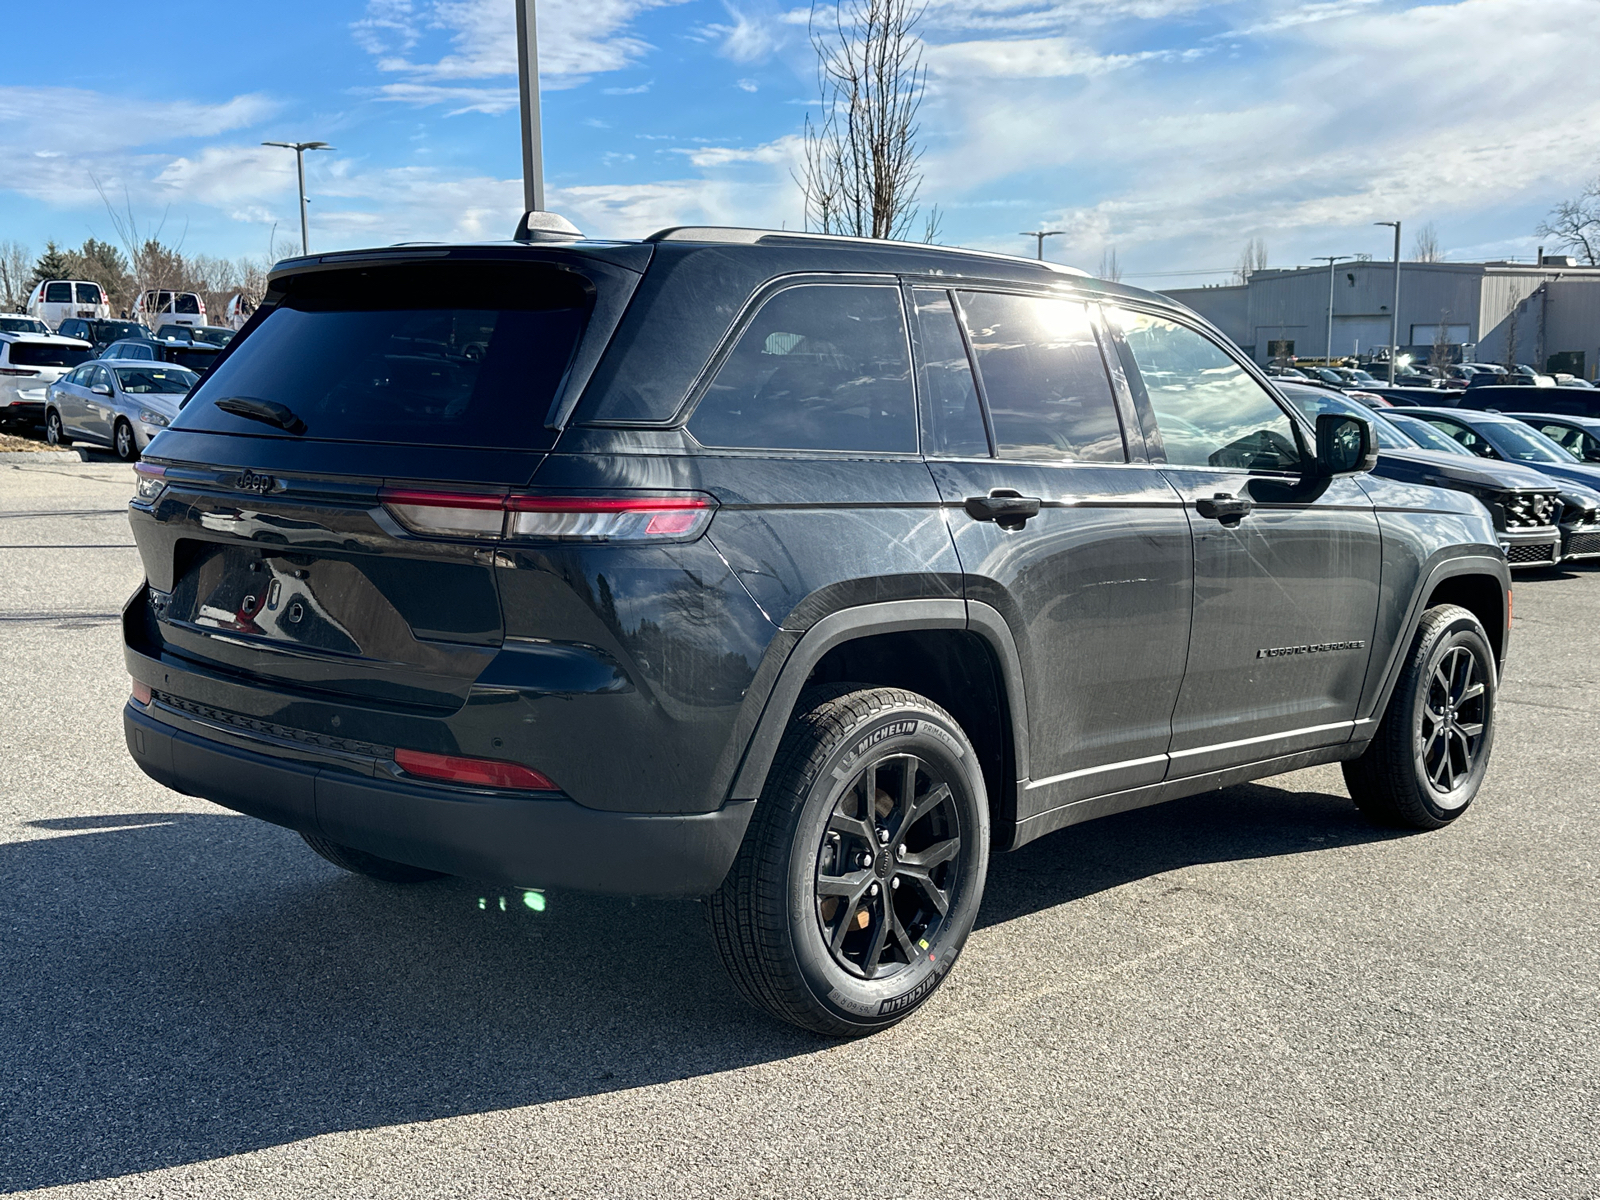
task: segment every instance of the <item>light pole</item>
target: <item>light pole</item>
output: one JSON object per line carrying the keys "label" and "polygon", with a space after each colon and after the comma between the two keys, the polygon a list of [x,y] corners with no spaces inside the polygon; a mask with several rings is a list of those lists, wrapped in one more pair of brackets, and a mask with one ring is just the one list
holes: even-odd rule
{"label": "light pole", "polygon": [[1394,230],[1394,291],[1391,316],[1390,356],[1388,378],[1389,385],[1393,386],[1395,382],[1396,366],[1398,351],[1398,318],[1400,290],[1401,222],[1397,220],[1392,222],[1385,221],[1375,222],[1376,226],[1392,226]]}
{"label": "light pole", "polygon": [[1356,255],[1345,255],[1343,256],[1315,256],[1313,261],[1327,261],[1329,265],[1329,287],[1327,329],[1327,338],[1325,356],[1325,366],[1332,367],[1332,345],[1334,301],[1334,266],[1336,262],[1353,260]]}
{"label": "light pole", "polygon": [[542,147],[536,18],[536,0],[515,0],[517,17],[517,36],[522,135],[524,197],[525,211],[544,211],[545,205],[542,172]]}
{"label": "light pole", "polygon": [[1037,251],[1036,258],[1042,261],[1042,249],[1044,239],[1050,236],[1056,236],[1066,232],[1059,230],[1041,230],[1034,231],[1022,231],[1021,236],[1030,236],[1036,238]]}
{"label": "light pole", "polygon": [[307,209],[308,201],[306,196],[303,153],[308,150],[333,150],[334,148],[321,141],[297,142],[293,143],[287,142],[267,141],[261,145],[292,149],[296,153],[303,254],[309,254]]}

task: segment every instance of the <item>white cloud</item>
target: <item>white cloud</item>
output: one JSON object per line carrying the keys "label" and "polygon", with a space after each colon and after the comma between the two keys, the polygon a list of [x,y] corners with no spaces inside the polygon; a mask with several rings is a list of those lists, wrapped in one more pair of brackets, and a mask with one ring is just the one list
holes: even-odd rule
{"label": "white cloud", "polygon": [[760,89],[757,80],[745,78],[736,81],[735,86],[748,93],[755,93]]}
{"label": "white cloud", "polygon": [[[366,15],[350,27],[358,44],[374,57],[378,70],[407,76],[407,82],[378,89],[380,98],[418,105],[451,104],[450,115],[468,112],[498,113],[516,102],[514,90],[510,104],[500,105],[500,90],[462,86],[464,82],[517,75],[518,67],[515,6],[510,0],[429,0],[420,4],[404,0],[369,0]],[[684,0],[546,0],[538,9],[539,70],[541,90],[558,90],[582,85],[594,75],[633,66],[653,48],[649,43],[625,31],[641,12]],[[451,50],[432,58],[417,53],[428,38],[440,32],[447,38]]]}

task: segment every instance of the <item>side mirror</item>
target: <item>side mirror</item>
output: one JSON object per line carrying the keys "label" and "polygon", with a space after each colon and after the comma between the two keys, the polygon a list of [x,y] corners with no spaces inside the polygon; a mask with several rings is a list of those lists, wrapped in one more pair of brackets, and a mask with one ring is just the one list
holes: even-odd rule
{"label": "side mirror", "polygon": [[1328,477],[1370,472],[1377,464],[1377,447],[1374,428],[1371,422],[1356,415],[1340,413],[1322,413],[1316,417],[1316,449],[1314,475]]}
{"label": "side mirror", "polygon": [[108,385],[102,384],[95,384],[90,389],[92,394],[108,397],[112,395],[112,390]]}

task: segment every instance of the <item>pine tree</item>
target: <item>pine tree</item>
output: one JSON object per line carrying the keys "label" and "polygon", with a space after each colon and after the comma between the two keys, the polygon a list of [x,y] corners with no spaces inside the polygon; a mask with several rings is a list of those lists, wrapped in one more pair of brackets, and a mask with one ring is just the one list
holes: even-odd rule
{"label": "pine tree", "polygon": [[70,256],[62,251],[54,241],[48,241],[44,252],[35,263],[30,284],[30,288],[45,280],[72,279]]}
{"label": "pine tree", "polygon": [[67,256],[75,278],[98,282],[104,289],[113,308],[126,308],[130,302],[131,283],[128,263],[123,254],[112,244],[98,241],[92,237],[87,239],[81,248]]}

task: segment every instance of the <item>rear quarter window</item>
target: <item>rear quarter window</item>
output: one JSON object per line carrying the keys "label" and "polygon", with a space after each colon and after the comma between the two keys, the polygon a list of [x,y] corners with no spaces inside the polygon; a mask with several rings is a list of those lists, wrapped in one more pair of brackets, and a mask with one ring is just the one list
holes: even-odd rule
{"label": "rear quarter window", "polygon": [[687,429],[704,446],[719,448],[915,453],[917,436],[908,340],[899,289],[894,285],[806,284],[787,288],[766,300],[738,339],[697,406]]}

